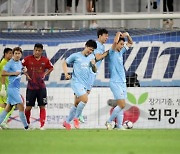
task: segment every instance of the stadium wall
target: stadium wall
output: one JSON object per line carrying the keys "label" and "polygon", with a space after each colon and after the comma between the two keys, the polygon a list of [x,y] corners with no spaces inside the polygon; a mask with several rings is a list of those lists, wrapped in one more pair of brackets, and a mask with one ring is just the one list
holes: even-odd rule
{"label": "stadium wall", "polygon": [[[175,87],[180,86],[180,64],[179,60],[180,48],[179,49],[180,43],[178,42],[174,42],[168,41],[170,42],[156,41],[142,41],[140,42],[134,42],[133,47],[124,55],[125,67],[128,74],[134,73],[134,72],[138,74],[138,80],[140,81],[140,85],[144,87],[148,86],[149,87],[154,86],[158,87],[160,86],[171,87]],[[64,81],[64,76],[61,68],[63,59],[68,57],[71,54],[78,51],[83,49],[85,42],[80,42],[76,43],[68,43],[60,44],[56,46],[51,46],[45,45],[44,50],[45,50],[44,54],[50,59],[54,66],[54,70],[48,78],[46,78],[47,85],[50,87],[58,87],[69,86],[69,82]],[[100,87],[108,87],[109,78],[108,63],[108,59],[105,59],[102,64],[100,68],[95,82],[95,86]],[[23,54],[25,55],[32,54],[33,50],[32,50],[34,45],[30,44],[21,44],[22,49],[24,50]],[[5,44],[7,46],[0,45],[1,52],[6,46],[8,47],[18,46],[20,44]],[[106,49],[109,49],[111,46],[111,44],[105,44]],[[22,79],[22,86],[26,86],[26,81]],[[70,69],[70,73],[73,71]]]}
{"label": "stadium wall", "polygon": [[[180,87],[180,61],[179,57],[180,51],[180,43],[179,32],[158,33],[146,35],[145,34],[137,35],[133,35],[134,45],[124,56],[125,66],[127,72],[130,73],[134,72],[138,74],[138,79],[140,82],[141,87],[128,87],[128,96],[125,117],[130,117],[128,118],[134,122],[134,128],[180,128],[179,108],[180,104]],[[92,32],[89,34],[86,32],[82,32],[81,36],[78,31],[78,35],[70,33],[69,32],[67,37],[54,38],[52,34],[28,35],[27,39],[24,35],[18,34],[13,34],[9,33],[7,35],[1,35],[2,39],[0,41],[0,51],[4,50],[5,47],[11,47],[20,46],[23,50],[23,57],[33,53],[33,48],[35,43],[39,42],[44,45],[44,55],[50,59],[54,66],[54,70],[48,78],[46,78],[46,82],[48,89],[48,99],[46,128],[62,128],[62,122],[68,114],[70,108],[73,104],[73,98],[74,100],[73,92],[70,87],[70,82],[65,80],[62,70],[62,60],[73,53],[83,49],[86,40],[90,38],[92,39],[96,39],[96,34]],[[83,113],[86,122],[80,126],[83,128],[104,128],[104,122],[108,119],[110,107],[106,104],[111,100],[113,100],[113,96],[110,90],[109,85],[108,59],[105,59],[98,73],[94,88],[89,96],[89,101]],[[9,121],[10,127],[15,128],[22,128],[20,121],[16,110]],[[32,124],[38,127],[39,110],[38,110],[37,105],[32,112],[32,116],[31,120]],[[25,87],[28,84],[24,76],[21,83],[21,92],[25,98]],[[106,49],[110,48],[112,43],[114,34],[111,34],[105,47]],[[72,68],[69,68],[71,73]],[[1,51],[0,56],[3,55]]]}
{"label": "stadium wall", "polygon": [[[127,103],[124,114],[124,120],[129,120],[134,122],[134,128],[180,128],[180,114],[179,116],[180,99],[179,97],[180,89],[176,87],[172,88],[136,88],[130,87],[132,88],[128,88],[128,96]],[[81,123],[81,128],[105,128],[104,123],[108,119],[111,107],[107,105],[108,101],[112,100],[113,96],[109,88],[94,88],[89,96],[89,100],[83,112],[85,123]],[[73,92],[71,88],[48,88],[48,100],[47,111],[46,128],[63,128],[62,123],[69,113],[69,111],[73,104],[73,98],[74,100]],[[22,128],[22,125],[20,121],[19,116],[16,110],[11,117],[9,121],[9,126],[12,128]],[[32,110],[31,123],[35,128],[39,128],[39,110],[37,106]],[[25,88],[20,89],[25,97]]]}

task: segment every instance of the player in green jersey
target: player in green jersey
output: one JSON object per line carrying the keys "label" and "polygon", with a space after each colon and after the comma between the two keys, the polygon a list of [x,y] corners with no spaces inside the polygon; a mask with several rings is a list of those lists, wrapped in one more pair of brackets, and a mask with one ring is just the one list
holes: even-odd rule
{"label": "player in green jersey", "polygon": [[[1,74],[4,67],[8,61],[12,58],[13,54],[12,49],[10,48],[5,48],[4,50],[2,59],[0,61],[0,115],[1,113],[4,109],[6,107],[7,97],[6,93],[7,87],[9,83],[8,77],[2,78]],[[14,110],[14,106],[11,111],[10,111],[1,125],[4,128],[8,128],[7,122],[9,117],[12,113]],[[5,81],[2,81],[3,80]],[[2,84],[3,83],[5,84]]]}

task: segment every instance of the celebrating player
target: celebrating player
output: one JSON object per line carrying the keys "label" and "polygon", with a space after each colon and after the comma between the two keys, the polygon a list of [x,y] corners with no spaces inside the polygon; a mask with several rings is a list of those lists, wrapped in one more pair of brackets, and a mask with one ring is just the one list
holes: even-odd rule
{"label": "celebrating player", "polygon": [[44,126],[46,118],[46,111],[45,106],[47,103],[47,95],[46,86],[44,80],[45,77],[50,74],[50,73],[53,69],[53,67],[49,59],[43,56],[42,57],[43,49],[43,45],[41,44],[35,44],[34,47],[33,55],[28,56],[23,59],[22,64],[27,67],[27,71],[26,75],[28,80],[28,83],[26,93],[26,106],[25,113],[27,120],[28,124],[30,124],[30,120],[31,110],[34,105],[35,107],[35,102],[37,98],[38,105],[40,109],[40,129],[43,130],[45,129]]}
{"label": "celebrating player", "polygon": [[[97,72],[98,72],[99,69],[103,59],[107,56],[109,51],[105,51],[105,49],[104,42],[105,44],[108,38],[108,31],[106,29],[102,28],[101,28],[97,30],[97,36],[98,38],[96,42],[97,43],[97,47],[94,51],[95,58],[96,62]],[[88,95],[89,94],[91,90],[95,80],[96,76],[97,73],[91,72],[93,73],[90,74],[90,78],[87,90]],[[80,115],[79,119],[82,123],[84,121],[83,118],[83,117],[84,116]]]}
{"label": "celebrating player", "polygon": [[65,74],[65,77],[67,80],[71,78],[71,77],[68,73],[68,69],[67,64],[73,63],[73,72],[71,82],[71,86],[75,94],[76,98],[75,97],[76,100],[74,105],[71,109],[69,115],[66,120],[65,122],[64,120],[63,126],[68,130],[72,129],[71,128],[70,122],[73,120],[74,124],[74,127],[78,129],[79,127],[79,122],[78,118],[81,114],[85,106],[88,101],[88,97],[87,90],[89,82],[88,83],[90,73],[98,71],[97,70],[95,63],[95,58],[93,54],[91,54],[97,47],[97,45],[95,41],[93,40],[88,40],[85,45],[85,47],[83,51],[82,52],[78,52],[71,55],[63,62],[63,70]]}
{"label": "celebrating player", "polygon": [[[7,102],[7,90],[8,84],[9,82],[8,77],[4,77],[3,79],[5,79],[4,84],[2,84],[2,80],[1,73],[4,67],[7,63],[12,57],[13,53],[12,54],[12,49],[10,48],[5,48],[3,54],[3,56],[0,62],[0,87],[1,91],[0,92],[0,114],[3,111],[6,106]],[[4,129],[7,128],[8,128],[8,127],[7,123],[8,119],[14,110],[14,106],[10,112],[9,112],[1,125]]]}
{"label": "celebrating player", "polygon": [[[15,47],[13,50],[13,58],[7,63],[2,72],[2,77],[5,78],[5,76],[9,76],[9,82],[7,95],[8,95],[7,105],[6,105],[5,109],[0,116],[0,124],[1,124],[7,115],[15,105],[16,105],[19,111],[19,115],[21,120],[23,124],[25,129],[28,129],[28,126],[24,112],[24,108],[23,101],[20,94],[20,86],[21,74],[27,70],[25,68],[24,70],[21,62],[20,59],[22,56],[22,49],[18,47]],[[2,84],[4,84],[5,79],[2,79]]]}
{"label": "celebrating player", "polygon": [[[106,123],[107,124],[105,124],[108,130],[111,130],[112,128],[112,122],[117,116],[118,126],[116,126],[120,129],[123,129],[122,125],[123,119],[123,110],[125,106],[125,100],[127,96],[126,85],[126,80],[124,68],[123,63],[123,54],[131,47],[133,43],[132,39],[129,34],[130,33],[124,32],[126,33],[117,32],[112,46],[110,50],[109,51],[110,72],[110,88],[114,96],[114,98],[117,102],[117,106],[114,109],[110,117]],[[125,41],[125,37],[127,37],[128,42],[124,46]]]}
{"label": "celebrating player", "polygon": [[[96,41],[97,45],[97,47],[94,51],[94,52],[96,63],[97,70],[99,69],[103,59],[107,56],[109,51],[105,51],[105,49],[104,42],[105,44],[108,38],[108,31],[105,29],[98,29],[97,34],[98,40]],[[90,90],[91,90],[94,83],[96,77],[96,73],[92,73],[91,75],[91,79],[89,83],[88,91],[90,92]]]}

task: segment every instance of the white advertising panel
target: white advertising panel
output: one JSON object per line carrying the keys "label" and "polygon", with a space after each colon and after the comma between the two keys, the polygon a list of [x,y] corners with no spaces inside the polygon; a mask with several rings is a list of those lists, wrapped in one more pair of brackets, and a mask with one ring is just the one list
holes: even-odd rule
{"label": "white advertising panel", "polygon": [[[128,88],[128,97],[126,101],[127,103],[124,113],[124,119],[132,121],[134,124],[134,128],[180,128],[180,89],[175,87],[176,88],[145,88],[135,87],[133,88]],[[111,107],[107,103],[109,99],[113,101],[113,96],[109,88],[94,88],[89,96],[89,100],[87,104],[84,109],[83,114],[86,123],[81,123],[81,128],[105,128],[104,123],[109,117]],[[73,105],[74,97],[73,92],[71,88],[48,88],[48,100],[46,122],[46,128],[63,128],[62,125],[63,122],[69,113],[70,109]],[[9,126],[13,128],[21,128],[23,127],[20,121],[17,110],[12,115],[9,121]],[[34,127],[39,128],[39,110],[36,105],[32,110],[31,123]],[[26,96],[25,95],[25,88],[22,88],[22,95]]]}

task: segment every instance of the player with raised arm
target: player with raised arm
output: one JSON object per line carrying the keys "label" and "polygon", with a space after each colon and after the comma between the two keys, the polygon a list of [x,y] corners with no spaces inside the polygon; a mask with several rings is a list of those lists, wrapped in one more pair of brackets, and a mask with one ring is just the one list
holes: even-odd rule
{"label": "player with raised arm", "polygon": [[95,58],[93,54],[91,54],[97,47],[97,45],[95,41],[93,40],[88,40],[85,45],[85,47],[83,51],[75,53],[69,56],[63,63],[63,65],[62,65],[65,76],[65,77],[68,81],[71,77],[68,73],[68,69],[67,64],[73,64],[73,70],[71,82],[71,86],[78,101],[75,101],[74,105],[71,109],[69,115],[66,120],[65,122],[64,120],[63,126],[68,130],[72,129],[71,128],[70,122],[73,120],[74,124],[74,127],[78,129],[79,127],[79,122],[78,118],[81,114],[85,106],[88,101],[88,97],[87,90],[89,82],[89,77],[90,73],[98,71],[97,70],[95,63]]}
{"label": "player with raised arm", "polygon": [[[117,32],[112,46],[109,51],[109,55],[110,71],[110,88],[112,92],[117,103],[117,105],[114,109],[110,117],[105,124],[108,130],[111,130],[112,128],[112,122],[117,116],[117,128],[120,129],[124,129],[123,125],[122,127],[123,117],[123,110],[125,106],[125,100],[127,96],[125,71],[123,64],[123,54],[132,46],[133,42],[128,32],[123,33],[119,32]],[[125,44],[125,37],[127,37],[127,44]]]}
{"label": "player with raised arm", "polygon": [[43,45],[38,43],[34,45],[34,48],[33,55],[28,56],[23,59],[22,64],[27,67],[27,71],[26,75],[28,80],[28,83],[26,93],[26,106],[25,113],[27,120],[28,124],[30,124],[30,120],[31,112],[32,107],[36,105],[35,104],[36,98],[40,109],[40,130],[44,130],[46,128],[44,128],[46,117],[46,111],[45,106],[47,103],[47,93],[46,86],[44,80],[45,77],[50,74],[53,69],[53,66],[48,58],[42,56],[43,50]]}
{"label": "player with raised arm", "polygon": [[[22,56],[22,49],[18,47],[15,47],[13,50],[13,58],[7,63],[2,72],[2,78],[4,78],[7,76],[9,76],[9,81],[7,93],[8,98],[7,100],[7,104],[4,111],[1,113],[0,118],[0,127],[1,125],[8,113],[9,112],[10,112],[13,107],[13,106],[17,106],[17,107],[19,111],[19,116],[23,124],[25,129],[28,129],[28,126],[24,112],[24,108],[23,101],[20,94],[20,85],[21,75],[22,73],[27,71],[25,68],[24,69],[20,60]],[[2,82],[4,84],[5,79],[3,79]]]}
{"label": "player with raised arm", "polygon": [[[12,49],[10,48],[5,48],[3,54],[3,56],[0,62],[0,113],[4,110],[7,104],[7,89],[9,82],[9,81],[8,77],[6,77],[2,78],[1,74],[4,67],[11,58],[12,58],[13,54]],[[8,127],[7,123],[8,119],[14,110],[14,106],[10,112],[9,112],[1,125],[4,129],[7,129]],[[2,81],[2,79],[4,80],[6,81]],[[1,83],[3,82],[4,84]]]}

